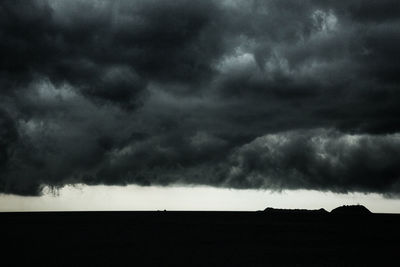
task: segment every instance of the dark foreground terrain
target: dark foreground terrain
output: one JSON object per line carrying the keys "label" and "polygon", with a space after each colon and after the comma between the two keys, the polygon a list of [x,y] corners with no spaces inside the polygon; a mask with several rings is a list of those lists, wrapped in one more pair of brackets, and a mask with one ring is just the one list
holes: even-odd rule
{"label": "dark foreground terrain", "polygon": [[42,266],[97,266],[102,265],[149,266],[284,266],[400,266],[400,215],[380,214],[355,215],[324,213],[307,214],[297,213],[237,212],[102,212],[0,213],[1,231],[0,229],[1,242],[4,247],[1,251],[1,266],[6,266],[6,262],[10,264],[30,266],[38,262]]}

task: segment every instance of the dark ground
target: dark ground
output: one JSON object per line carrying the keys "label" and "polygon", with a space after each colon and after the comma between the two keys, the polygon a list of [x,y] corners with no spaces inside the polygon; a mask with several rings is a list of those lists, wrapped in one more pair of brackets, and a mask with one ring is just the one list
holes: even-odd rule
{"label": "dark ground", "polygon": [[2,259],[0,266],[6,266],[5,262],[28,266],[38,263],[42,266],[97,266],[101,265],[146,266],[199,266],[380,266],[400,266],[400,215],[380,214],[359,215],[313,214],[267,214],[263,212],[160,212],[106,212],[0,213],[1,228],[0,232],[1,242],[5,247],[1,250]]}

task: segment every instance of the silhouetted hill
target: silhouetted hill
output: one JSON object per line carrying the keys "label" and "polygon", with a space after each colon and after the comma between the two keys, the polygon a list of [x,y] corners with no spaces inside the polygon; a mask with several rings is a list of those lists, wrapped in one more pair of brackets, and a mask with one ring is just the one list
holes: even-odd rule
{"label": "silhouetted hill", "polygon": [[[329,212],[322,208],[320,209],[311,210],[305,209],[278,209],[270,207],[268,207],[263,211],[269,214],[301,214],[305,215],[310,214],[329,214]],[[332,214],[357,215],[364,214],[371,214],[371,210],[370,212],[365,206],[361,205],[343,205],[332,210],[331,213]]]}
{"label": "silhouetted hill", "polygon": [[269,207],[263,211],[269,214],[328,214],[328,212],[324,209],[323,208],[316,210],[298,209],[277,209]]}
{"label": "silhouetted hill", "polygon": [[371,214],[371,211],[366,208],[365,206],[361,205],[346,205],[335,208],[330,212],[333,214],[339,214],[354,215]]}

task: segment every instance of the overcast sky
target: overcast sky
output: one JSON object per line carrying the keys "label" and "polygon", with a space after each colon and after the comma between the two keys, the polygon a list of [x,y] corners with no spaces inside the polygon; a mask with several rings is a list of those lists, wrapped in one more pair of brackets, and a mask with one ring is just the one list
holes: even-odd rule
{"label": "overcast sky", "polygon": [[309,190],[339,193],[372,193],[397,200],[400,190],[400,3],[396,0],[370,1],[352,0],[348,1],[208,0],[196,1],[162,0],[72,0],[2,0],[0,4],[0,193],[39,197],[46,186],[58,188],[73,184],[100,185],[122,185],[133,184],[145,186],[196,185],[235,189]]}

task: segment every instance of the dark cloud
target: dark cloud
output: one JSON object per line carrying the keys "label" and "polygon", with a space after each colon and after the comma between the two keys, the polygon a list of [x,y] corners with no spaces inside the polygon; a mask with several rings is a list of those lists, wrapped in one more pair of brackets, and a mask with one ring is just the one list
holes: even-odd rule
{"label": "dark cloud", "polygon": [[395,1],[244,1],[240,0],[206,1],[133,1],[59,0],[9,1],[0,2],[0,192],[28,195],[39,195],[42,187],[79,183],[96,184],[204,184],[216,186],[242,188],[303,188],[341,192],[360,191],[395,195],[399,193],[399,136],[400,127],[399,58],[399,4]]}
{"label": "dark cloud", "polygon": [[228,176],[231,184],[235,184],[239,187],[262,187],[279,189],[284,188],[303,188],[321,190],[330,190],[338,192],[359,191],[367,192],[372,191],[383,193],[387,192],[398,193],[400,171],[399,167],[400,140],[398,134],[382,136],[359,135],[343,134],[333,130],[300,130],[274,134],[269,134],[258,138],[237,150],[231,157],[231,168]]}
{"label": "dark cloud", "polygon": [[2,168],[6,166],[12,153],[12,147],[15,142],[17,142],[18,138],[18,134],[15,125],[13,121],[6,112],[0,109],[0,152],[0,168]]}

